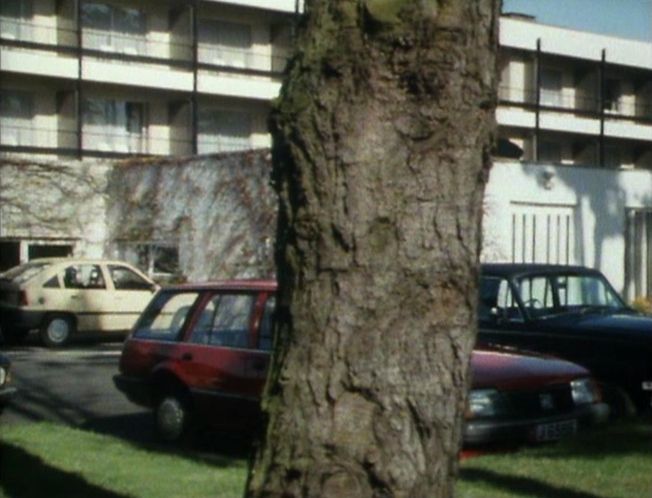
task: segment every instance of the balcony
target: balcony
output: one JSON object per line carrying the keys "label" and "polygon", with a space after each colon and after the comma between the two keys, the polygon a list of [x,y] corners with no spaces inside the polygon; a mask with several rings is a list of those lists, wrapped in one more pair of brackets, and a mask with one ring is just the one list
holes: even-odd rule
{"label": "balcony", "polygon": [[[197,88],[207,94],[262,100],[268,100],[278,96],[281,76],[289,55],[289,48],[279,44],[259,45],[243,48],[197,41],[197,60],[194,55],[195,41],[188,35],[169,33],[151,33],[131,34],[85,27],[79,32],[63,19],[58,26],[36,24],[14,19],[2,18],[0,40],[2,51],[0,62],[1,71],[74,80],[81,76],[82,81],[190,92]],[[76,44],[81,32],[81,48]]]}

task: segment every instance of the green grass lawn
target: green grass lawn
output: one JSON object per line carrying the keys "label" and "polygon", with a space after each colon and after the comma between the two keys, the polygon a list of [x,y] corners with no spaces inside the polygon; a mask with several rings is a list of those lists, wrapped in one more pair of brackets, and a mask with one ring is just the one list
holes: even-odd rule
{"label": "green grass lawn", "polygon": [[[161,448],[144,449],[112,437],[49,423],[36,423],[0,427],[0,496],[8,498],[128,498],[179,498],[241,498],[248,466],[244,457],[222,452],[217,448],[207,456]],[[652,498],[652,422],[648,419],[602,427],[563,443],[525,449],[515,453],[487,455],[463,461],[457,498],[501,498],[505,497],[556,498]]]}

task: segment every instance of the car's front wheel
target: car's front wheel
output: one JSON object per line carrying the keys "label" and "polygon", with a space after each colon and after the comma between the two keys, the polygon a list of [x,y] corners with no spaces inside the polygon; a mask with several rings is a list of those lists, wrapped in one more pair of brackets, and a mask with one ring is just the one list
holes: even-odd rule
{"label": "car's front wheel", "polygon": [[191,416],[190,405],[186,397],[177,391],[163,394],[160,398],[155,410],[155,419],[157,432],[162,439],[168,442],[180,442],[187,439],[189,435]]}
{"label": "car's front wheel", "polygon": [[74,322],[71,317],[64,315],[50,315],[45,320],[41,328],[40,335],[42,343],[47,347],[54,348],[61,347],[67,343],[74,332]]}

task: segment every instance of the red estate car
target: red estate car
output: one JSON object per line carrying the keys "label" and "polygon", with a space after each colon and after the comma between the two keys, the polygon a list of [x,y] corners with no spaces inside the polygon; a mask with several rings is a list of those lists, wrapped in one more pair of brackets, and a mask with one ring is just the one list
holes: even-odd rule
{"label": "red estate car", "polygon": [[[163,439],[178,440],[191,428],[202,426],[225,429],[250,429],[258,419],[260,394],[264,386],[272,344],[272,318],[275,301],[276,283],[272,281],[230,281],[215,283],[169,287],[159,291],[138,320],[124,346],[120,363],[120,374],[114,377],[115,384],[131,401],[153,409],[157,428]],[[472,359],[473,385],[469,395],[464,434],[465,445],[511,440],[518,441],[544,441],[555,440],[575,432],[581,424],[601,422],[608,417],[608,409],[587,370],[575,364],[553,358],[527,355],[504,349],[475,351]]]}

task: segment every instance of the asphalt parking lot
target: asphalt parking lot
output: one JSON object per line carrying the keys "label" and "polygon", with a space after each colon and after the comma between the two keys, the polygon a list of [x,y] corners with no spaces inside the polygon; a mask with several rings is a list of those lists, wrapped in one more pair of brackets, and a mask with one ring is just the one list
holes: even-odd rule
{"label": "asphalt parking lot", "polygon": [[112,376],[117,372],[122,343],[110,343],[73,345],[61,350],[51,350],[35,345],[11,348],[4,348],[3,352],[11,359],[13,384],[19,391],[0,418],[0,423],[7,424],[46,420],[116,436],[140,443],[154,441],[149,412],[129,402],[113,385]]}

